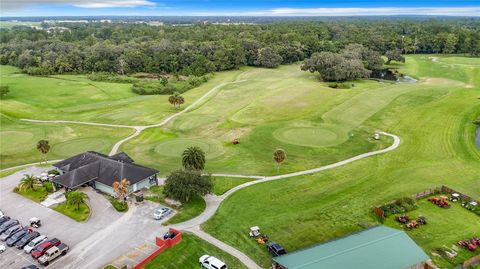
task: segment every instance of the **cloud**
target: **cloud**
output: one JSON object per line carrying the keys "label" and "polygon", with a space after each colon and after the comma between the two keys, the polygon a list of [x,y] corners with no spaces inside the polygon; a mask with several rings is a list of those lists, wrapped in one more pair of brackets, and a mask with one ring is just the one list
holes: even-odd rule
{"label": "cloud", "polygon": [[1,0],[0,6],[2,10],[7,11],[21,11],[32,6],[49,5],[68,5],[83,8],[115,8],[149,6],[155,6],[156,4],[149,0]]}
{"label": "cloud", "polygon": [[193,15],[232,16],[370,16],[393,15],[418,15],[441,16],[467,16],[480,17],[480,6],[473,7],[408,7],[404,8],[398,7],[361,8],[277,8],[263,11],[245,12],[222,12],[218,13],[212,12],[202,12],[193,14]]}
{"label": "cloud", "polygon": [[279,8],[270,10],[271,15],[284,16],[344,16],[367,15],[434,15],[467,16],[480,16],[480,7],[415,7],[413,8],[385,7],[379,8],[304,8]]}

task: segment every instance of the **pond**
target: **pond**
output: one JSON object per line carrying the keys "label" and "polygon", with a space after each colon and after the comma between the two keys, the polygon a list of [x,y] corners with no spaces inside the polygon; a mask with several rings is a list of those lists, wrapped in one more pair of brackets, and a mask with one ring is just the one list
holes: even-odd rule
{"label": "pond", "polygon": [[476,133],[476,144],[479,150],[480,148],[480,125],[478,128],[477,126]]}

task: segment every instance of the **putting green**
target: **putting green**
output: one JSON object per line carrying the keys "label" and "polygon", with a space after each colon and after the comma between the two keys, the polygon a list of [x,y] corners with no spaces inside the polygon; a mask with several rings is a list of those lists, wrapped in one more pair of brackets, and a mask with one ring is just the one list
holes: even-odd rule
{"label": "putting green", "polygon": [[272,134],[276,139],[282,142],[297,145],[311,147],[326,147],[338,145],[344,142],[348,139],[348,135],[346,133],[332,125],[326,125],[307,127],[285,127],[277,130]]}
{"label": "putting green", "polygon": [[101,152],[107,150],[111,144],[107,140],[100,138],[84,138],[80,139],[76,139],[63,142],[53,145],[52,150],[55,154],[62,156],[69,156],[77,154],[81,152],[91,150]]}
{"label": "putting green", "polygon": [[7,154],[12,154],[16,153],[20,151],[28,151],[31,149],[32,139],[34,136],[32,133],[23,131],[4,131],[0,133],[0,147],[2,154],[9,155]]}
{"label": "putting green", "polygon": [[187,147],[196,146],[201,148],[205,153],[205,154],[208,159],[217,157],[223,153],[223,148],[220,142],[212,139],[198,138],[200,139],[176,139],[163,142],[157,145],[154,150],[158,154],[170,157],[179,157]]}

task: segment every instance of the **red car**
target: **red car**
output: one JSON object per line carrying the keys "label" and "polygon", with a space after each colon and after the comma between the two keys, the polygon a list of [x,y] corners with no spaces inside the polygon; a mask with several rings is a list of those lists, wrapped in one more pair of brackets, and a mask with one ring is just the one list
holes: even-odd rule
{"label": "red car", "polygon": [[56,238],[54,238],[50,240],[45,242],[40,245],[35,249],[31,252],[32,257],[36,259],[43,255],[48,249],[54,246],[57,246],[61,244],[61,241]]}

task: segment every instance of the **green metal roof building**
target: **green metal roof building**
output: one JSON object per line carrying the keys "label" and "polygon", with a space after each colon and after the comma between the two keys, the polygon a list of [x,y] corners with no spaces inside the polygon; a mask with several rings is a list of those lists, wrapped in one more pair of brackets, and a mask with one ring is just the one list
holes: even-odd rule
{"label": "green metal roof building", "polygon": [[429,258],[419,246],[403,231],[383,226],[377,226],[372,228],[305,249],[273,258],[273,262],[280,268],[295,269],[387,269],[423,268],[424,264]]}

